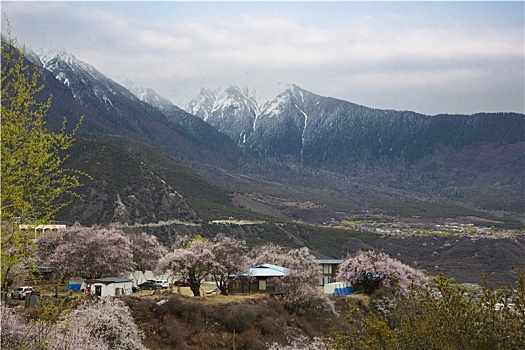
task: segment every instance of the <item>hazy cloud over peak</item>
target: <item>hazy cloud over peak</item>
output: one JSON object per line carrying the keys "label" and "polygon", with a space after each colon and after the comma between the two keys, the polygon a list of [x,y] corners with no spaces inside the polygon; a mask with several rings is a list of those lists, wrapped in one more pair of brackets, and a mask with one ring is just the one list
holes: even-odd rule
{"label": "hazy cloud over peak", "polygon": [[405,109],[431,114],[440,113],[473,113],[481,111],[524,111],[524,2],[483,3],[425,2],[405,3],[317,2],[194,2],[2,2],[2,10],[10,20],[13,34],[19,41],[36,50],[42,47],[52,47],[69,51],[114,79],[129,78],[138,84],[151,87],[177,104],[182,105],[197,94],[201,87],[246,85],[265,98],[271,98],[283,90],[283,84],[294,83],[317,94],[335,97],[376,108]]}

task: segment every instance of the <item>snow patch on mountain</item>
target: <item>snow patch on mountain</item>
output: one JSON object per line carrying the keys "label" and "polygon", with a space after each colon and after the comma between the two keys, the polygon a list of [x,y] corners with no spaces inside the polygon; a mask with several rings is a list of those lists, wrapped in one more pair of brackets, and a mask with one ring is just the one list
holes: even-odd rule
{"label": "snow patch on mountain", "polygon": [[208,121],[210,115],[217,107],[216,105],[217,95],[220,94],[220,88],[215,91],[206,88],[202,88],[200,92],[197,97],[188,103],[185,109],[188,113],[192,114],[201,118],[205,121]]}
{"label": "snow patch on mountain", "polygon": [[301,159],[301,163],[303,160],[304,151],[305,141],[305,132],[307,127],[308,119],[308,115],[300,108],[296,105],[294,106],[303,114],[304,118],[304,124],[301,136],[301,149],[300,153]]}

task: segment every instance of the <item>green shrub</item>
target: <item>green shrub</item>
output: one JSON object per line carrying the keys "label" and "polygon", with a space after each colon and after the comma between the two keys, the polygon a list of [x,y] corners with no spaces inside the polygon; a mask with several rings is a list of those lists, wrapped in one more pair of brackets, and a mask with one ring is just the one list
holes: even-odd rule
{"label": "green shrub", "polygon": [[327,340],[335,349],[401,349],[406,350],[415,349],[473,349],[525,349],[525,272],[516,270],[516,284],[514,288],[504,287],[496,290],[485,287],[478,296],[466,292],[465,287],[453,284],[442,275],[435,279],[436,289],[428,288],[424,291],[412,291],[408,297],[401,297],[396,300],[394,312],[384,312],[384,306],[379,306],[378,302],[390,298],[386,293],[378,291],[370,298],[370,308],[365,310],[355,307],[350,309],[347,319],[347,329],[332,332]]}

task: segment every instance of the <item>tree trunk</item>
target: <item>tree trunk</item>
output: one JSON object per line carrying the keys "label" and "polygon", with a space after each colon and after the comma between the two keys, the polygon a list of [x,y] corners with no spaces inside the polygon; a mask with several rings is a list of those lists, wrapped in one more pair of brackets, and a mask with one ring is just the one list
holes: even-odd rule
{"label": "tree trunk", "polygon": [[228,287],[227,283],[221,280],[217,283],[217,287],[218,287],[221,293],[221,295],[223,295],[227,296],[228,294]]}
{"label": "tree trunk", "polygon": [[200,296],[200,279],[198,282],[196,279],[192,278],[189,279],[190,284],[190,288],[194,295],[195,296]]}

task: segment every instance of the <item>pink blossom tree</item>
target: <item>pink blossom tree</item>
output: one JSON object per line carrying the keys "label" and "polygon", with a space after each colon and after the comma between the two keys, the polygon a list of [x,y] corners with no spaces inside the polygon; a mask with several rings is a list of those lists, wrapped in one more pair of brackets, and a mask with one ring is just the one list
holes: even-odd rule
{"label": "pink blossom tree", "polygon": [[103,276],[118,275],[134,268],[133,256],[130,241],[120,229],[108,228],[96,227],[74,227],[61,231],[61,239],[54,251],[51,259],[56,267],[63,269],[66,276],[80,276],[88,278],[99,278]]}
{"label": "pink blossom tree", "polygon": [[[100,344],[112,350],[146,350],[146,348],[142,343],[144,336],[143,332],[137,326],[132,316],[130,309],[121,301],[116,298],[98,298],[94,300],[85,299],[83,304],[64,318],[61,324],[63,333],[65,340],[73,341],[82,349],[84,344],[79,342],[86,338],[91,339],[96,344]],[[82,330],[88,330],[88,334]]]}
{"label": "pink blossom tree", "polygon": [[231,276],[246,269],[249,265],[248,252],[248,248],[245,241],[236,239],[223,234],[219,234],[210,241],[197,236],[190,240],[186,237],[179,239],[180,246],[169,253],[160,261],[158,270],[172,270],[180,272],[183,276],[189,280],[191,289],[195,296],[200,296],[200,285],[202,280],[206,277],[212,278],[223,295],[227,295]]}
{"label": "pink blossom tree", "polygon": [[283,264],[288,264],[289,260],[287,254],[287,250],[283,247],[279,245],[272,243],[265,243],[267,244],[260,245],[253,248],[250,254],[252,260],[252,264],[257,265],[263,264],[265,263],[284,266]]}
{"label": "pink blossom tree", "polygon": [[23,319],[16,311],[9,308],[2,302],[0,305],[0,347],[3,349],[15,349],[28,348],[28,346],[34,339],[36,333],[30,323]]}
{"label": "pink blossom tree", "polygon": [[93,335],[90,328],[84,326],[67,324],[61,324],[51,333],[51,337],[48,338],[43,348],[50,350],[75,350],[80,348],[83,350],[111,350],[110,346],[104,341],[98,338]]}
{"label": "pink blossom tree", "polygon": [[283,247],[270,243],[256,247],[252,251],[253,263],[257,265],[265,263],[286,267],[289,271],[288,275],[284,278],[275,279],[272,281],[285,289],[296,289],[299,284],[306,284],[317,285],[321,277],[321,271],[317,260],[309,251],[306,247],[288,250]]}
{"label": "pink blossom tree", "polygon": [[58,231],[46,231],[41,234],[35,241],[37,245],[38,249],[38,258],[40,262],[48,262],[50,261],[55,250],[62,242],[63,238],[63,229]]}
{"label": "pink blossom tree", "polygon": [[429,279],[420,271],[400,262],[399,260],[392,258],[387,254],[383,253],[378,254],[372,251],[361,251],[354,255],[349,255],[339,267],[339,271],[337,277],[338,281],[347,281],[361,285],[366,293],[372,293],[380,284],[389,291],[393,293],[408,293],[411,285],[423,288]]}
{"label": "pink blossom tree", "polygon": [[244,240],[238,240],[232,237],[229,237],[223,234],[218,234],[211,242],[210,248],[213,254],[214,260],[209,273],[215,282],[222,295],[228,295],[228,288],[233,276],[239,272],[245,270],[249,267],[248,248]]}
{"label": "pink blossom tree", "polygon": [[[75,326],[67,322],[58,322],[52,317],[51,319],[43,318],[36,319],[28,318],[21,309],[11,309],[7,307],[2,303],[0,306],[0,347],[3,349],[37,349],[60,350],[71,350],[81,348],[87,350],[110,350],[109,346],[92,336],[89,328]],[[49,313],[55,313],[55,309]]]}
{"label": "pink blossom tree", "polygon": [[160,244],[155,236],[144,232],[133,232],[125,234],[130,240],[133,257],[133,261],[135,264],[135,268],[142,271],[155,269],[159,261],[168,251],[165,247]]}
{"label": "pink blossom tree", "polygon": [[99,298],[95,299],[85,298],[79,307],[71,311],[67,309],[57,313],[55,309],[49,309],[49,313],[59,317],[46,318],[42,317],[35,319],[23,316],[23,310],[11,310],[4,305],[0,305],[0,318],[1,340],[0,344],[2,349],[33,349],[66,350],[80,349],[93,350],[146,350],[142,343],[144,336],[143,332],[137,327],[130,310],[122,301],[112,298]]}
{"label": "pink blossom tree", "polygon": [[201,282],[210,272],[214,264],[214,255],[211,248],[211,243],[206,240],[198,239],[193,239],[185,247],[176,248],[171,252],[165,255],[159,262],[157,270],[164,271],[168,270],[177,271],[185,278],[189,281],[191,290],[195,296],[200,296],[200,288]]}

